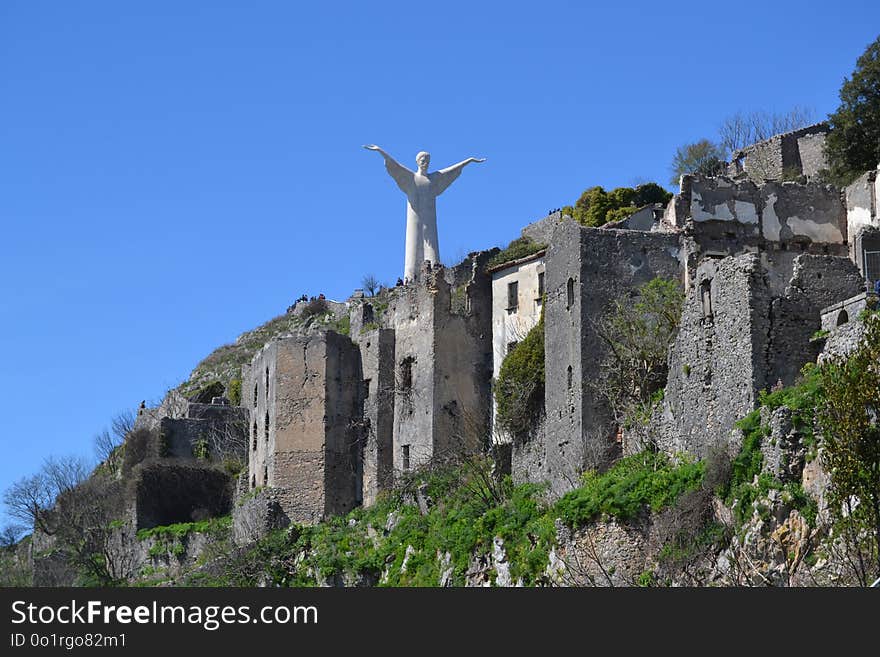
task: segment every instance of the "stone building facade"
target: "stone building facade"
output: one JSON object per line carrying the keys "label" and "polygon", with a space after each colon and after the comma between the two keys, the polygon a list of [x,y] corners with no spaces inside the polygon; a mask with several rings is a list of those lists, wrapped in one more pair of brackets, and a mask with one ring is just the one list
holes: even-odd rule
{"label": "stone building facade", "polygon": [[834,301],[849,297],[864,289],[864,279],[848,257],[848,225],[846,208],[836,188],[816,183],[768,182],[762,183],[683,176],[680,193],[671,202],[664,220],[663,228],[682,235],[682,272],[686,297],[679,333],[670,351],[669,374],[658,441],[667,451],[687,451],[704,457],[715,447],[728,447],[734,422],[755,408],[760,391],[778,384],[791,385],[805,363],[816,360],[819,346],[810,344],[810,336],[820,328],[820,310]]}

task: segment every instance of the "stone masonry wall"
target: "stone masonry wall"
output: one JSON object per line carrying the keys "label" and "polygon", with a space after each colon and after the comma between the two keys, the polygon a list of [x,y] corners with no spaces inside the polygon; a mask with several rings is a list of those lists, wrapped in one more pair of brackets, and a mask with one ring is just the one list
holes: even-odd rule
{"label": "stone masonry wall", "polygon": [[850,256],[858,266],[863,275],[867,278],[868,274],[865,267],[864,258],[864,251],[880,251],[880,222],[878,218],[877,201],[880,194],[880,181],[877,176],[877,170],[865,173],[845,189],[848,234],[850,238]]}
{"label": "stone masonry wall", "polygon": [[794,384],[803,365],[808,362],[815,362],[820,350],[820,345],[809,341],[811,336],[821,328],[821,310],[837,300],[850,298],[863,289],[863,281],[857,268],[848,258],[802,254],[796,259],[793,276],[784,296],[773,299],[770,311],[771,329],[767,351],[767,383],[780,382],[786,386]]}
{"label": "stone masonry wall", "polygon": [[779,179],[801,175],[812,177],[828,166],[824,153],[825,137],[830,127],[823,122],[786,133],[777,135],[768,139],[746,147],[732,155],[733,162],[728,169],[731,176],[743,171],[756,181],[766,179]]}
{"label": "stone masonry wall", "polygon": [[553,235],[546,258],[545,359],[546,377],[545,467],[544,478],[550,482],[552,493],[558,495],[577,484],[579,474],[584,468],[600,466],[615,433],[608,410],[589,385],[598,374],[598,366],[605,354],[606,346],[596,333],[595,324],[607,310],[612,300],[622,298],[657,276],[680,280],[678,235],[584,228],[572,223],[563,223]]}
{"label": "stone masonry wall", "polygon": [[284,492],[273,488],[262,488],[236,502],[232,512],[233,522],[233,540],[238,545],[245,545],[261,538],[273,530],[289,526],[290,520],[284,512],[281,501],[284,496]]}
{"label": "stone masonry wall", "polygon": [[664,420],[671,430],[657,440],[667,452],[689,451],[702,457],[707,456],[710,445],[724,444],[734,423],[754,408],[757,390],[765,386],[764,373],[756,354],[763,354],[768,328],[767,313],[769,302],[758,255],[747,254],[719,260],[706,259],[698,268],[694,284],[687,293],[678,335],[670,351],[669,372],[664,403]]}
{"label": "stone masonry wall", "polygon": [[800,159],[802,174],[809,179],[815,176],[822,170],[828,168],[828,163],[824,150],[826,138],[826,134],[823,130],[814,133],[801,135],[796,138],[797,142],[797,149]]}
{"label": "stone masonry wall", "polygon": [[839,257],[801,254],[794,260],[792,277],[783,295],[775,295],[760,255],[745,254],[740,256],[718,259],[707,258],[699,263],[694,284],[688,291],[678,336],[670,351],[669,373],[662,418],[667,428],[657,439],[662,448],[668,452],[688,451],[704,458],[717,446],[737,450],[737,436],[731,432],[735,423],[755,408],[759,391],[780,382],[786,386],[794,383],[803,365],[816,359],[819,347],[810,345],[810,337],[819,327],[819,312],[830,299],[845,297],[862,286],[858,272],[849,260]]}
{"label": "stone masonry wall", "polygon": [[435,344],[434,387],[435,394],[433,412],[435,416],[434,450],[441,452],[449,450],[470,452],[487,448],[490,441],[492,358],[492,300],[491,277],[485,272],[490,253],[472,254],[470,279],[465,284],[466,312],[456,312],[454,306],[454,289],[446,279],[437,278],[434,283],[436,291],[433,332]]}
{"label": "stone masonry wall", "polygon": [[521,236],[531,239],[536,242],[545,244],[549,244],[552,237],[553,233],[560,224],[565,223],[575,224],[574,220],[570,217],[559,212],[554,212],[541,219],[530,224],[523,228],[521,232]]}
{"label": "stone masonry wall", "polygon": [[391,290],[387,309],[382,316],[382,326],[394,331],[393,468],[398,471],[417,468],[434,457],[483,445],[488,441],[488,426],[491,403],[491,286],[484,267],[494,251],[472,253],[466,262],[449,271],[442,267],[423,268],[417,282]]}
{"label": "stone masonry wall", "polygon": [[[433,362],[435,362],[433,329],[434,297],[426,289],[426,276],[422,274],[416,282],[394,289],[391,294],[388,307],[383,316],[383,325],[395,331],[394,369],[393,470],[397,472],[414,468],[433,457],[434,416],[433,412],[434,388]],[[406,453],[410,463],[404,463]]]}

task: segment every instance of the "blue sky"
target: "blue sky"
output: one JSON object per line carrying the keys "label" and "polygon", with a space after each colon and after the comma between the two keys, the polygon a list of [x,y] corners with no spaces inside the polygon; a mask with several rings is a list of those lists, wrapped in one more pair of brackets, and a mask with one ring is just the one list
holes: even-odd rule
{"label": "blue sky", "polygon": [[738,110],[783,111],[795,105],[811,107],[819,120],[836,107],[839,85],[880,29],[880,2],[839,0],[820,12],[800,2],[661,3],[505,2],[148,2],[56,2],[0,1],[0,349],[0,398],[4,404],[0,489],[37,469],[46,454],[91,453],[91,439],[119,411],[162,396],[212,350],[285,310],[302,293],[345,299],[368,272],[391,284],[402,273],[406,202],[384,170],[380,156],[360,147],[375,142],[412,168],[417,150],[430,150],[434,169],[471,156],[488,157],[486,164],[470,166],[438,202],[441,257],[448,264],[472,250],[507,244],[526,223],[575,200],[583,189],[596,184],[610,188],[650,180],[666,183],[675,147],[716,133],[720,120]]}

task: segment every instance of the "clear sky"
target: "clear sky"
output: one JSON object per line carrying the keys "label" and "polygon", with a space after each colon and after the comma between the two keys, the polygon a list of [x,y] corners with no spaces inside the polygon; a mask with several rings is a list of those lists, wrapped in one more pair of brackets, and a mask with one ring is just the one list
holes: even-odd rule
{"label": "clear sky", "polygon": [[47,454],[91,453],[91,439],[119,411],[160,397],[212,350],[282,312],[302,293],[344,300],[369,272],[390,284],[403,272],[405,199],[385,172],[381,157],[360,147],[375,142],[412,168],[418,150],[431,151],[433,170],[471,156],[488,157],[486,164],[471,165],[437,203],[441,257],[448,265],[472,250],[507,244],[523,226],[598,184],[607,188],[669,178],[669,163],[677,145],[715,135],[719,122],[737,110],[783,111],[795,105],[811,107],[819,120],[836,107],[839,85],[880,29],[880,4],[874,0],[839,0],[819,8],[804,2],[408,2],[160,2],[1,0],[0,5],[0,398],[3,408],[0,490],[37,468]]}

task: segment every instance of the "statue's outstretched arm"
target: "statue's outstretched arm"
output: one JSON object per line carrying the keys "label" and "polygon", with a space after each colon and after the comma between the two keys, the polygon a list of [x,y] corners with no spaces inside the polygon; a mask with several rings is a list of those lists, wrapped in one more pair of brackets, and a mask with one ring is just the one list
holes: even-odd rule
{"label": "statue's outstretched arm", "polygon": [[459,171],[465,166],[471,163],[481,163],[486,161],[486,158],[477,158],[471,157],[438,171],[438,173],[449,173],[453,171]]}
{"label": "statue's outstretched arm", "polygon": [[440,194],[458,177],[465,166],[471,163],[483,163],[487,158],[475,158],[471,157],[438,171],[433,175],[436,194]]}
{"label": "statue's outstretched arm", "polygon": [[408,192],[409,183],[411,183],[414,172],[399,163],[385,151],[376,145],[365,145],[363,148],[379,152],[384,158],[386,169],[390,175],[404,193]]}

